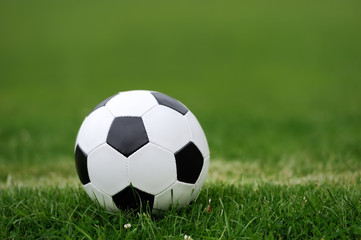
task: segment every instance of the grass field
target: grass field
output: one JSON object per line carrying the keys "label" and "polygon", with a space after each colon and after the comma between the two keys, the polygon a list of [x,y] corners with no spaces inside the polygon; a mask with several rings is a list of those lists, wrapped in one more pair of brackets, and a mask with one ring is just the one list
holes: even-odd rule
{"label": "grass field", "polygon": [[[195,239],[308,239],[361,238],[361,18],[359,1],[308,1],[300,3],[259,1],[106,2],[0,1],[0,239],[184,239],[185,234]],[[161,91],[182,101],[198,117],[208,138],[211,154],[210,171],[205,185],[198,199],[190,206],[178,211],[171,211],[161,217],[129,212],[109,213],[101,209],[86,196],[76,175],[73,153],[76,134],[84,118],[98,102],[117,92],[132,89],[145,89]],[[211,212],[205,211],[211,198]],[[131,223],[132,228],[124,229],[122,225]]]}

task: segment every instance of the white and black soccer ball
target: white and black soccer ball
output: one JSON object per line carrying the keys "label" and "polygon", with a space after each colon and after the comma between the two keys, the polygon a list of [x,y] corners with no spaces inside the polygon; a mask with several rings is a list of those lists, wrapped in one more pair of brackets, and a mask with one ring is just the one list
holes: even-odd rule
{"label": "white and black soccer ball", "polygon": [[170,206],[182,207],[188,204],[197,197],[205,181],[209,166],[209,149],[205,135],[195,116],[180,102],[162,93],[139,90],[133,91],[121,92],[103,101],[86,117],[81,126],[77,136],[75,148],[75,159],[77,172],[81,182],[89,196],[107,209],[114,211],[121,209],[136,208],[148,206],[151,211],[168,210]]}

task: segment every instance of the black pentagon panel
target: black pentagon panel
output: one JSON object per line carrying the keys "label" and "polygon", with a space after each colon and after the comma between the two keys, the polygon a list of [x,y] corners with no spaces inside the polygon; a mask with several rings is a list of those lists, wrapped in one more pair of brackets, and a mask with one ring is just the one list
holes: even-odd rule
{"label": "black pentagon panel", "polygon": [[166,95],[162,93],[156,92],[152,92],[152,94],[156,99],[158,103],[158,104],[166,106],[171,108],[177,111],[183,115],[185,115],[188,111],[187,107],[177,100]]}
{"label": "black pentagon panel", "polygon": [[199,150],[193,142],[189,142],[189,143],[176,153],[175,153],[177,173],[177,179],[182,182],[193,184],[196,182],[201,172],[204,162],[203,156]]}
{"label": "black pentagon panel", "polygon": [[154,196],[131,186],[129,186],[124,189],[113,196],[112,198],[115,204],[118,208],[123,210],[128,209],[143,209],[144,211],[148,210],[152,211],[154,200]]}
{"label": "black pentagon panel", "polygon": [[104,100],[95,107],[91,112],[93,112],[99,108],[105,106],[107,102],[115,96],[117,95],[118,94],[114,95]]}
{"label": "black pentagon panel", "polygon": [[128,157],[133,153],[149,142],[142,118],[140,117],[118,117],[113,120],[107,138],[107,143],[122,154],[127,157]]}
{"label": "black pentagon panel", "polygon": [[90,182],[87,166],[87,156],[81,149],[77,144],[75,152],[75,157],[76,169],[80,180],[83,185],[84,185]]}

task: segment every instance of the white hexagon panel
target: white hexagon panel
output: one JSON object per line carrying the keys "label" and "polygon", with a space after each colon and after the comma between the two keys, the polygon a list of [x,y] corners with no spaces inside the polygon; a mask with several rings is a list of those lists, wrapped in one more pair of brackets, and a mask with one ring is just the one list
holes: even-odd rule
{"label": "white hexagon panel", "polygon": [[89,154],[93,150],[100,145],[106,142],[106,140],[110,126],[114,118],[112,114],[104,107],[101,107],[87,116],[81,126],[77,136],[76,145],[79,145],[85,154]]}
{"label": "white hexagon panel", "polygon": [[209,149],[206,137],[202,128],[200,124],[197,119],[192,112],[188,111],[185,116],[189,125],[190,130],[191,132],[191,136],[192,140],[197,146],[201,152],[204,158],[210,157],[209,156]]}
{"label": "white hexagon panel", "polygon": [[142,117],[144,122],[145,127],[148,135],[149,141],[158,145],[174,153],[175,152],[188,143],[191,139],[189,128],[186,120],[183,115],[176,111],[168,107],[164,106],[157,106],[151,110]]}
{"label": "white hexagon panel", "polygon": [[89,183],[83,186],[85,190],[92,200],[93,200],[99,203],[99,205],[100,205],[108,210],[113,212],[118,210],[118,209],[114,203],[112,197],[102,192],[91,183]]}
{"label": "white hexagon panel", "polygon": [[165,149],[150,143],[140,149],[128,158],[129,167],[129,171],[130,181],[134,187],[142,191],[155,195],[166,189],[176,181],[176,166],[174,154]]}
{"label": "white hexagon panel", "polygon": [[92,183],[99,189],[100,189],[105,193],[111,196],[117,193],[129,185],[129,179],[127,167],[127,160],[124,156],[114,149],[107,144],[104,144],[92,151],[88,157],[88,166],[89,178]]}
{"label": "white hexagon panel", "polygon": [[156,100],[149,91],[136,90],[138,91],[132,91],[122,92],[118,94],[109,100],[105,105],[115,117],[124,116],[141,116],[152,108],[158,104]]}
{"label": "white hexagon panel", "polygon": [[173,185],[163,192],[155,196],[154,202],[153,209],[158,210],[167,210],[171,207],[181,208],[189,204],[193,198],[193,196],[195,193],[195,186],[194,184],[190,184],[184,183],[178,181],[173,184]]}

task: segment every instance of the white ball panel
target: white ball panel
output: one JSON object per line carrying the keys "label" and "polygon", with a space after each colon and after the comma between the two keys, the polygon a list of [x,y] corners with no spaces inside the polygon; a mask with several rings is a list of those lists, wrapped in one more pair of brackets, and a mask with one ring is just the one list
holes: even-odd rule
{"label": "white ball panel", "polygon": [[191,129],[191,134],[192,140],[197,146],[200,150],[204,158],[208,157],[209,155],[209,149],[206,137],[204,132],[200,124],[197,119],[192,112],[188,111],[186,115],[185,116],[189,125],[190,131]]}
{"label": "white ball panel", "polygon": [[128,160],[130,181],[134,187],[151,194],[155,195],[159,193],[171,185],[176,181],[176,167],[174,154],[153,144],[149,143],[143,147],[130,156]]}
{"label": "white ball panel", "polygon": [[137,91],[132,91],[122,92],[117,95],[107,102],[106,106],[113,115],[117,117],[122,116],[141,116],[153,107],[159,104],[149,91],[135,90]]}
{"label": "white ball panel", "polygon": [[120,191],[124,188],[129,185],[129,178],[127,168],[127,159],[121,154],[115,150],[107,144],[104,144],[92,151],[88,157],[88,167],[89,177],[91,181],[98,189],[111,196],[112,196]]}
{"label": "white ball panel", "polygon": [[199,195],[200,191],[202,188],[204,184],[208,173],[209,167],[209,157],[208,157],[204,160],[204,164],[202,170],[198,179],[196,183],[195,184],[195,189],[193,197],[192,201],[193,200]]}
{"label": "white ball panel", "polygon": [[168,210],[171,204],[175,207],[180,208],[185,206],[189,204],[193,197],[194,193],[194,188],[195,188],[194,184],[189,184],[176,181],[172,186],[163,192],[155,196],[153,208],[155,209],[162,210]]}
{"label": "white ball panel", "polygon": [[112,114],[104,107],[101,107],[90,114],[84,121],[78,133],[77,142],[82,150],[87,154],[88,154],[93,150],[100,145],[105,143],[110,126],[114,118]]}
{"label": "white ball panel", "polygon": [[87,183],[89,184],[83,185],[83,186],[85,190],[91,199],[97,202],[103,207],[107,209],[109,211],[114,211],[112,212],[118,211],[118,209],[115,205],[111,197],[108,195],[102,192],[98,189],[91,183]]}
{"label": "white ball panel", "polygon": [[189,128],[186,120],[183,115],[176,111],[168,107],[164,106],[156,106],[142,117],[144,122],[145,127],[147,131],[148,137],[150,142],[154,143],[167,149],[174,153],[180,149],[184,146],[189,142],[191,138]]}

